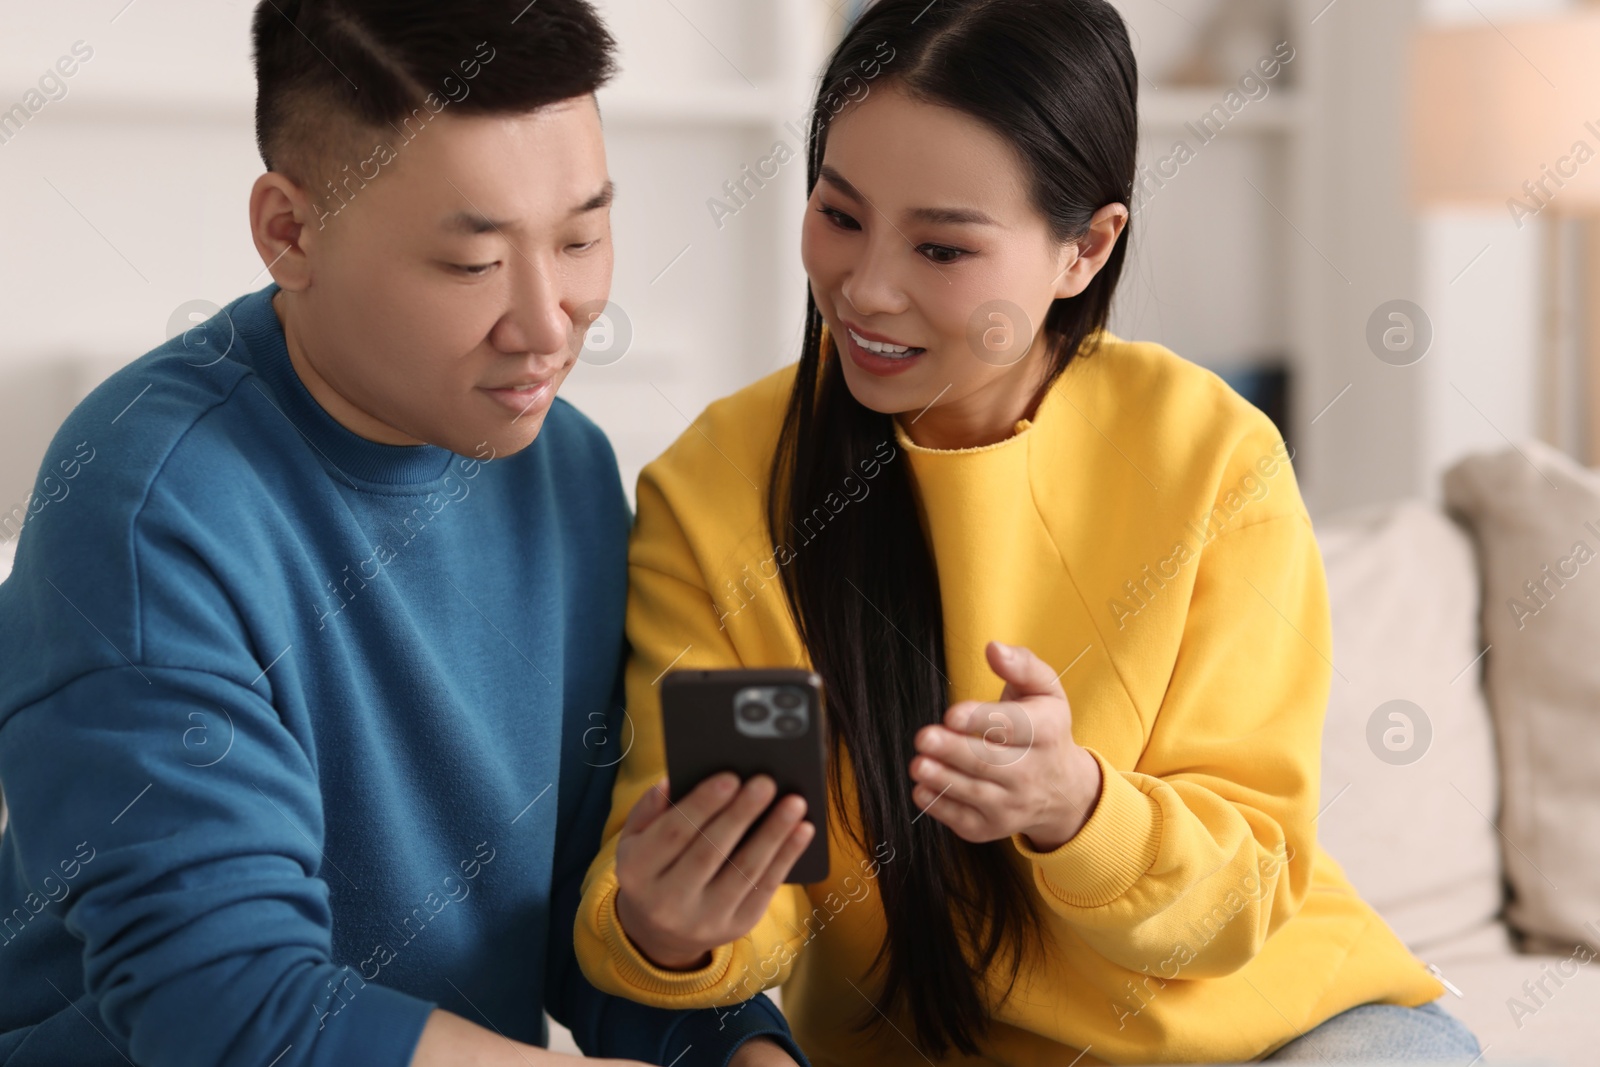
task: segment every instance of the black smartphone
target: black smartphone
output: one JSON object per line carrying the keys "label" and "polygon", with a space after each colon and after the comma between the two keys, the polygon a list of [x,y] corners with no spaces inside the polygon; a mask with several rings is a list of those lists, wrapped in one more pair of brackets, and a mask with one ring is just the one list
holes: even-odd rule
{"label": "black smartphone", "polygon": [[773,803],[791,793],[803,794],[807,803],[806,819],[815,825],[814,837],[784,879],[789,883],[811,883],[826,880],[829,870],[824,712],[821,676],[804,669],[673,670],[662,679],[661,702],[671,800],[678,802],[708,776],[725,771],[735,772],[742,782],[760,773],[772,777],[778,788]]}

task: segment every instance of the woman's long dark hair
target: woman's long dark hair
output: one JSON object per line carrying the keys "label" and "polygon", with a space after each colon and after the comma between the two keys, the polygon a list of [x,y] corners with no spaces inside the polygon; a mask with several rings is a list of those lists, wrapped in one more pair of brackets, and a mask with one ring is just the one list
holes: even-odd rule
{"label": "woman's long dark hair", "polygon": [[[946,711],[942,609],[935,565],[922,529],[905,460],[882,462],[873,491],[834,514],[823,501],[881,458],[875,451],[894,438],[891,417],[862,406],[849,391],[808,288],[804,343],[772,470],[766,513],[775,548],[821,507],[827,524],[782,567],[782,582],[802,640],[827,689],[834,752],[833,805],[865,853],[881,841],[897,851],[877,874],[888,932],[872,966],[888,965],[878,1010],[907,1007],[925,1053],[936,1058],[952,1048],[975,1055],[995,1007],[982,994],[984,978],[1004,952],[1010,969],[1009,996],[1041,927],[1030,879],[1005,840],[973,846],[932,818],[916,818],[909,772],[914,733]],[[1029,175],[1031,200],[1060,242],[1084,236],[1095,211],[1108,203],[1131,204],[1137,149],[1137,70],[1122,18],[1106,0],[880,0],[863,14],[828,60],[810,121],[807,195],[817,182],[836,101],[856,98],[865,73],[878,72],[869,92],[891,81],[914,97],[971,114],[1013,144]],[[1129,241],[1126,232],[1084,293],[1054,301],[1045,318],[1048,387],[1106,321]],[[850,823],[840,770],[840,746],[850,754],[862,826]],[[879,1024],[879,1011],[864,1011],[858,1030]]]}

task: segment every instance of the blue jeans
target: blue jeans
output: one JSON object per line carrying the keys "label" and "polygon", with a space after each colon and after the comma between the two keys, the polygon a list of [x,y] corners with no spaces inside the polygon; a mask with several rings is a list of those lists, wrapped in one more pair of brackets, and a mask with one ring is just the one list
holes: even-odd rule
{"label": "blue jeans", "polygon": [[1321,1062],[1362,1061],[1453,1061],[1465,1065],[1481,1054],[1479,1044],[1468,1028],[1434,1001],[1415,1008],[1392,1004],[1372,1003],[1359,1005],[1333,1016],[1265,1057],[1265,1062],[1317,1061]]}

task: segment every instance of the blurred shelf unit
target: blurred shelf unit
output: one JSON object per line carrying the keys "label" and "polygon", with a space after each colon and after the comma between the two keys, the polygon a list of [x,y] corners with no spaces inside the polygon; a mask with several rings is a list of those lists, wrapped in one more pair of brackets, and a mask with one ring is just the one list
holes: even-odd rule
{"label": "blurred shelf unit", "polygon": [[579,368],[563,390],[611,436],[629,492],[639,469],[665,449],[709,403],[769,373],[798,354],[804,281],[798,244],[804,204],[805,142],[816,79],[843,16],[834,0],[674,0],[597,0],[620,45],[621,75],[597,93],[610,162],[620,193],[614,217],[619,252],[611,299],[633,319],[634,348],[615,365]]}
{"label": "blurred shelf unit", "polygon": [[1210,0],[1169,6],[1114,0],[1129,21],[1141,66],[1138,100],[1140,151],[1135,190],[1136,214],[1141,216],[1127,296],[1120,295],[1125,327],[1140,339],[1157,341],[1214,371],[1270,417],[1294,447],[1307,422],[1297,417],[1311,346],[1305,322],[1306,290],[1318,267],[1308,259],[1303,220],[1316,183],[1310,167],[1321,42],[1309,28],[1324,0]]}

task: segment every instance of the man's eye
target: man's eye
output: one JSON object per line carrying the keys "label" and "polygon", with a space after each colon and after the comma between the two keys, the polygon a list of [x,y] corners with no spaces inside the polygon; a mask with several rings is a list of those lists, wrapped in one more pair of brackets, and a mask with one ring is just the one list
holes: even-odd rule
{"label": "man's eye", "polygon": [[481,276],[497,264],[494,263],[475,265],[449,264],[453,269],[461,273],[476,277]]}
{"label": "man's eye", "polygon": [[585,252],[595,247],[601,242],[602,238],[597,238],[585,243],[569,245],[569,250],[575,252]]}

